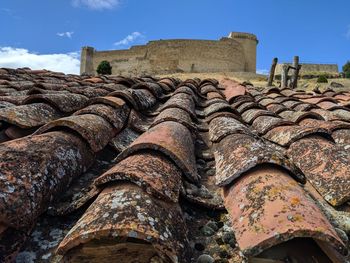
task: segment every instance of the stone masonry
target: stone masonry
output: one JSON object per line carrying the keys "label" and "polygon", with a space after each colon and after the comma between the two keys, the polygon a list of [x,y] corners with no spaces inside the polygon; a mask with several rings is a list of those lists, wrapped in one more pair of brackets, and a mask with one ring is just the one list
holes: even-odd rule
{"label": "stone masonry", "polygon": [[181,72],[194,72],[198,73],[205,72],[256,72],[256,49],[258,42],[257,38],[254,34],[245,33],[231,32],[228,37],[224,37],[219,40],[191,40],[187,39],[165,40],[151,41],[144,45],[134,46],[126,50],[97,51],[92,47],[83,47],[81,54],[81,74],[85,73],[95,75],[97,67],[101,61],[106,60],[110,62],[112,67],[112,74],[117,75],[167,74]]}

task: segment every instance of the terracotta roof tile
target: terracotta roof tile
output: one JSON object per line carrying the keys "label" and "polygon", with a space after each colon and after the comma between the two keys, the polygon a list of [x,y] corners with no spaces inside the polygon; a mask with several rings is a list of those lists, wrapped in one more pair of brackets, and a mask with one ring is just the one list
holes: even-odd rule
{"label": "terracotta roof tile", "polygon": [[32,128],[41,126],[49,122],[62,117],[62,113],[61,113],[56,109],[47,104],[43,103],[33,103],[35,104],[24,105],[13,107],[8,107],[1,109],[0,114],[0,121],[15,125],[21,128]]}
{"label": "terracotta roof tile", "polygon": [[[177,203],[178,201],[181,182],[181,171],[164,155],[158,152],[152,151],[137,153],[128,157],[120,162],[111,169],[96,179],[95,184],[100,185],[117,181],[126,181],[134,183],[143,188],[146,192],[159,198],[160,199]],[[163,186],[167,185],[167,187]]]}
{"label": "terracotta roof tile", "polygon": [[[164,260],[169,260],[173,262],[183,261],[186,257],[186,248],[188,248],[186,237],[186,229],[180,209],[177,204],[171,204],[163,202],[147,194],[135,185],[120,184],[116,186],[107,188],[103,191],[61,243],[58,249],[58,253],[74,258],[74,248],[79,245],[91,242],[95,239],[105,240],[107,245],[109,240],[111,241],[120,236],[122,244],[123,240],[139,240],[138,244],[145,244],[139,246],[138,249],[151,250],[147,260],[150,260],[155,254]],[[137,260],[146,260],[142,258],[137,259],[137,254],[131,255],[124,254],[130,260],[135,260],[135,255]],[[94,255],[85,254],[85,259],[91,259]],[[78,253],[77,257],[82,258],[83,256]],[[145,256],[144,252],[140,255]]]}
{"label": "terracotta roof tile", "polygon": [[220,82],[213,79],[200,80],[196,78],[183,81],[173,78],[102,76],[97,77],[68,75],[47,71],[32,71],[28,69],[0,69],[0,201],[0,262],[13,262],[21,248],[17,262],[31,254],[39,261],[99,261],[103,258],[153,262],[195,262],[207,257],[211,261],[220,261],[224,257],[233,262],[261,260],[299,260],[298,251],[303,251],[303,261],[334,259],[344,261],[345,257],[349,215],[349,178],[350,116],[348,108],[349,93],[329,90],[318,94],[274,87],[260,88],[226,79]]}
{"label": "terracotta roof tile", "polygon": [[182,170],[187,179],[193,182],[198,182],[198,177],[194,157],[194,145],[190,131],[184,125],[171,121],[163,122],[151,128],[134,141],[131,145],[118,156],[117,160],[120,161],[134,153],[143,150],[155,150],[164,154],[174,161],[178,167]]}
{"label": "terracotta roof tile", "polygon": [[71,113],[80,109],[87,105],[88,100],[85,96],[77,94],[65,93],[53,93],[51,94],[41,94],[31,95],[24,100],[23,103],[24,104],[41,103],[45,103],[54,107],[64,113]]}
{"label": "terracotta roof tile", "polygon": [[268,116],[264,115],[266,116],[260,116],[255,119],[252,124],[252,128],[260,135],[264,135],[265,134],[269,131],[276,127],[288,125],[293,125],[293,122],[286,120],[283,119],[276,116]]}
{"label": "terracotta roof tile", "polygon": [[226,188],[224,194],[225,205],[230,213],[237,241],[243,253],[247,256],[254,256],[259,254],[264,250],[280,243],[285,242],[296,237],[309,237],[326,242],[329,246],[333,247],[342,253],[346,255],[346,248],[320,209],[307,195],[299,185],[282,170],[273,168],[261,168],[250,172],[236,183],[230,187]]}
{"label": "terracotta roof tile", "polygon": [[228,185],[241,176],[242,174],[259,165],[269,163],[278,165],[292,171],[291,174],[301,181],[305,181],[304,176],[284,155],[275,148],[270,147],[262,141],[250,135],[242,134],[233,134],[235,135],[230,135],[221,140],[214,148],[214,152],[216,163],[216,183],[221,186]]}
{"label": "terracotta roof tile", "polygon": [[271,111],[266,110],[262,109],[249,109],[242,113],[242,119],[247,123],[251,125],[256,118],[260,116],[276,116],[276,114]]}
{"label": "terracotta roof tile", "polygon": [[85,140],[89,143],[89,145],[94,152],[97,152],[103,149],[108,143],[111,138],[116,134],[116,130],[112,126],[112,125],[103,118],[97,115],[91,114],[85,114],[79,115],[66,117],[50,122],[37,130],[35,134],[40,134],[45,133],[52,130],[62,130],[69,129],[77,133]]}
{"label": "terracotta roof tile", "polygon": [[321,137],[315,136],[316,137],[303,138],[293,143],[288,150],[288,155],[291,159],[303,172],[312,184],[322,195],[326,201],[335,206],[340,205],[350,199],[350,186],[346,183],[350,180],[349,176],[350,172],[349,158],[345,151],[331,142]]}
{"label": "terracotta roof tile", "polygon": [[38,216],[48,207],[50,199],[64,187],[67,183],[87,169],[91,164],[92,158],[92,154],[87,146],[77,136],[62,132],[51,132],[42,135],[23,138],[0,144],[2,154],[0,158],[1,174],[0,181],[1,197],[0,208],[1,212],[0,221],[6,225],[17,229],[23,226],[31,226]]}

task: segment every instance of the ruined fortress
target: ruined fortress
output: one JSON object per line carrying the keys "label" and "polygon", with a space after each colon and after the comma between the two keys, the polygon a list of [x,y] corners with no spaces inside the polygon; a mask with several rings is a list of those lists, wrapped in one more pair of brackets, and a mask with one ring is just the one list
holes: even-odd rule
{"label": "ruined fortress", "polygon": [[165,74],[183,72],[193,72],[197,73],[206,72],[256,72],[256,51],[258,40],[254,34],[246,33],[231,32],[228,37],[224,37],[219,40],[194,40],[180,39],[151,41],[144,45],[134,46],[126,50],[97,51],[92,47],[83,47],[81,54],[81,64],[80,73],[95,74],[98,66],[101,61],[105,60],[109,61],[112,67],[112,74],[119,75]]}
{"label": "ruined fortress", "polygon": [[[304,63],[299,64],[302,66],[300,72],[301,75],[311,73],[324,73],[333,74],[337,75],[339,73],[338,66],[337,64],[318,64]],[[281,64],[277,64],[275,74],[277,75],[281,75],[283,65],[293,66],[292,65],[292,63],[279,63]]]}

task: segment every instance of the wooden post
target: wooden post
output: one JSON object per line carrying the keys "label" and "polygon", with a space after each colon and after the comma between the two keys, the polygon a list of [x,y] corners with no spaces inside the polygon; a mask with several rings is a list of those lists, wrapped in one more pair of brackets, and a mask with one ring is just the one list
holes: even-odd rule
{"label": "wooden post", "polygon": [[275,69],[278,61],[278,58],[274,58],[272,62],[271,68],[270,69],[270,73],[269,75],[268,84],[266,85],[271,86],[272,86],[274,78],[275,73]]}
{"label": "wooden post", "polygon": [[281,88],[285,88],[287,87],[288,77],[288,72],[290,67],[286,64],[284,64],[282,65],[281,80]]}
{"label": "wooden post", "polygon": [[293,63],[293,67],[292,65],[293,69],[292,76],[291,86],[289,86],[293,89],[297,88],[298,79],[299,73],[301,66],[300,64],[299,66],[299,56],[294,56]]}

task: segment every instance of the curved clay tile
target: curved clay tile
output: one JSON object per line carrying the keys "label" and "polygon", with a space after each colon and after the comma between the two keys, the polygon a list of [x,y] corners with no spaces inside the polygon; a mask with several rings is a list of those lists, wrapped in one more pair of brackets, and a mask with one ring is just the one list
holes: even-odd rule
{"label": "curved clay tile", "polygon": [[125,150],[132,142],[136,140],[136,138],[140,136],[140,133],[130,128],[131,127],[126,127],[114,137],[109,141],[109,144],[115,151],[120,153],[121,152]]}
{"label": "curved clay tile", "polygon": [[126,181],[134,183],[140,187],[146,192],[160,199],[176,203],[178,202],[181,180],[181,172],[172,161],[162,154],[154,151],[143,152],[137,153],[128,157],[117,164],[112,168],[95,180],[95,185],[99,186],[107,183],[119,181]]}
{"label": "curved clay tile", "polygon": [[221,81],[220,80],[220,85],[224,87],[225,88],[224,93],[226,100],[231,104],[234,99],[239,96],[245,95],[247,93],[247,89],[245,86],[241,85],[237,82],[229,79],[225,79]]}
{"label": "curved clay tile", "polygon": [[135,100],[131,93],[130,89],[126,90],[115,91],[111,93],[109,93],[107,97],[115,97],[126,102],[130,108],[132,108],[136,110],[139,110],[138,105]]}
{"label": "curved clay tile", "polygon": [[332,137],[337,144],[339,144],[344,145],[347,149],[349,146],[347,145],[350,145],[350,129],[348,128],[344,129],[338,129],[334,131],[333,130]]}
{"label": "curved clay tile", "polygon": [[7,102],[17,105],[22,105],[24,100],[29,96],[0,96],[0,101],[3,102]]}
{"label": "curved clay tile", "polygon": [[225,101],[221,101],[216,103],[208,105],[204,110],[204,115],[207,117],[214,113],[226,111],[224,112],[230,112],[234,114],[238,115],[237,111],[230,105]]}
{"label": "curved clay tile", "polygon": [[246,111],[250,109],[264,109],[264,107],[263,107],[259,104],[255,102],[247,102],[242,104],[237,108],[236,108],[239,113],[242,114]]}
{"label": "curved clay tile", "polygon": [[252,135],[251,131],[244,125],[240,122],[234,118],[230,116],[224,117],[226,116],[218,116],[210,121],[209,126],[209,138],[211,142],[216,143],[220,142],[222,139],[231,134],[245,134]]}
{"label": "curved clay tile", "polygon": [[331,111],[331,112],[335,114],[334,115],[342,120],[350,122],[350,111],[344,107],[345,108],[338,108]]}
{"label": "curved clay tile", "polygon": [[200,103],[198,97],[202,97],[200,98],[205,99],[205,97],[204,97],[199,93],[196,91],[195,93],[190,87],[186,86],[180,86],[172,93],[172,97],[173,96],[177,94],[183,93],[187,95],[191,96],[191,97],[197,106]]}
{"label": "curved clay tile", "polygon": [[266,95],[273,93],[280,93],[281,90],[277,87],[273,86],[269,86],[271,87],[266,87],[260,92]]}
{"label": "curved clay tile", "polygon": [[271,111],[266,110],[262,109],[251,109],[244,111],[241,116],[244,121],[249,124],[252,124],[255,119],[260,116],[276,116],[276,114]]}
{"label": "curved clay tile", "polygon": [[70,93],[69,91],[65,90],[48,90],[37,87],[34,87],[27,91],[27,95],[45,94],[55,94]]}
{"label": "curved clay tile", "polygon": [[302,101],[306,103],[317,104],[321,102],[332,102],[336,104],[337,104],[337,100],[333,98],[329,97],[321,96],[318,97],[314,96],[313,98],[303,99],[299,99]]}
{"label": "curved clay tile", "polygon": [[143,89],[138,89],[134,90],[131,90],[131,93],[135,101],[138,106],[138,108],[140,111],[149,109],[156,105],[157,101],[157,100],[152,94],[149,90]]}
{"label": "curved clay tile", "polygon": [[17,126],[9,126],[4,132],[8,138],[12,140],[15,139],[19,138],[24,137],[31,134],[35,131],[35,128],[28,129],[24,129],[20,128]]}
{"label": "curved clay tile", "polygon": [[259,104],[260,104],[264,106],[265,107],[271,104],[274,104],[275,102],[275,100],[270,98],[265,98],[261,100],[260,99]]}
{"label": "curved clay tile", "polygon": [[308,111],[314,108],[317,108],[317,106],[312,104],[304,103],[296,105],[293,109],[296,111]]}
{"label": "curved clay tile", "polygon": [[289,101],[285,101],[281,104],[285,105],[287,108],[293,109],[298,105],[302,104],[304,103],[300,101],[288,100]]}
{"label": "curved clay tile", "polygon": [[0,112],[0,121],[6,122],[17,126],[21,128],[27,129],[41,126],[49,122],[57,119],[62,117],[62,113],[48,105],[44,103],[33,103],[35,104],[24,105],[12,107],[3,108]]}
{"label": "curved clay tile", "polygon": [[331,136],[328,130],[320,127],[306,127],[300,126],[294,125],[296,126],[282,126],[274,128],[265,134],[264,137],[265,138],[281,146],[287,147],[294,142],[307,136],[313,135],[322,136],[326,138],[330,138]]}
{"label": "curved clay tile", "polygon": [[195,77],[195,78],[190,79],[186,79],[186,80],[182,82],[184,83],[190,83],[196,87],[199,87],[201,82],[201,81],[200,79]]}
{"label": "curved clay tile", "polygon": [[237,108],[241,106],[243,104],[249,102],[256,102],[254,97],[253,97],[249,95],[243,95],[241,96],[234,98],[236,99],[231,100],[230,104],[231,104],[232,107]]}
{"label": "curved clay tile", "polygon": [[215,79],[211,78],[207,78],[202,80],[201,81],[199,85],[199,86],[203,86],[208,83],[209,84],[213,85],[215,86],[219,84],[219,81]]}
{"label": "curved clay tile", "polygon": [[282,97],[284,96],[279,93],[269,93],[271,94],[267,94],[266,97],[269,98],[274,99],[278,97]]}
{"label": "curved clay tile", "polygon": [[86,140],[93,151],[97,152],[103,149],[108,143],[110,139],[116,135],[116,130],[108,121],[101,117],[93,114],[86,114],[82,115],[72,116],[62,118],[48,123],[37,130],[34,134],[40,134],[45,133],[51,130],[67,129],[67,128],[76,132],[84,139]]}
{"label": "curved clay tile", "polygon": [[105,96],[109,93],[110,93],[109,91],[104,89],[91,87],[67,87],[66,90],[70,91],[70,92],[83,95],[89,98],[92,98],[100,96]]}
{"label": "curved clay tile", "polygon": [[0,109],[11,107],[17,106],[15,104],[5,101],[0,101]]}
{"label": "curved clay tile", "polygon": [[[178,204],[164,202],[151,196],[135,185],[125,184],[118,184],[118,185],[106,188],[98,197],[67,235],[58,247],[58,253],[64,255],[65,259],[78,260],[76,259],[95,260],[99,261],[99,251],[103,252],[104,257],[108,256],[121,259],[125,262],[152,262],[151,258],[157,258],[166,262],[187,262],[188,259],[186,253],[189,246],[187,238],[187,233],[181,210]],[[83,248],[88,246],[92,252],[91,254]],[[99,240],[99,243],[94,244],[94,240]]]}
{"label": "curved clay tile", "polygon": [[214,113],[207,117],[205,120],[207,123],[207,124],[211,124],[209,123],[214,119],[218,117],[226,117],[233,118],[240,122],[242,121],[240,117],[239,115],[238,117],[238,115],[231,112],[217,112],[215,113]]}
{"label": "curved clay tile", "polygon": [[274,114],[278,114],[286,110],[288,110],[288,108],[282,104],[276,102],[276,103],[268,105],[266,108],[270,111],[276,113]]}
{"label": "curved clay tile", "polygon": [[160,123],[168,121],[174,121],[180,123],[185,126],[190,130],[193,132],[195,131],[195,127],[188,112],[182,109],[178,108],[168,108],[163,110],[159,113],[159,114],[155,119],[151,126],[151,127],[155,126]]}
{"label": "curved clay tile", "polygon": [[41,94],[31,95],[23,101],[23,104],[42,103],[46,103],[58,109],[62,112],[66,113],[70,113],[78,110],[82,108],[87,105],[88,99],[88,98],[82,95],[77,94],[65,93],[50,93],[48,94]]}
{"label": "curved clay tile", "polygon": [[323,109],[332,111],[336,109],[343,109],[347,110],[346,107],[343,106],[337,103],[335,103],[331,101],[323,101],[316,104],[319,107]]}
{"label": "curved clay tile", "polygon": [[291,144],[288,151],[288,155],[293,162],[300,168],[307,178],[328,203],[334,206],[340,205],[350,200],[350,186],[348,182],[350,181],[350,160],[349,155],[345,149],[324,138],[317,136],[312,136],[314,137],[303,138]]}
{"label": "curved clay tile", "polygon": [[104,81],[100,78],[96,77],[92,77],[94,78],[84,79],[84,81],[94,83],[103,83]]}
{"label": "curved clay tile", "polygon": [[6,225],[16,228],[32,225],[40,214],[48,207],[50,201],[63,189],[67,187],[73,178],[79,175],[86,170],[91,165],[93,156],[86,144],[76,136],[63,132],[52,132],[41,135],[35,136],[30,136],[0,144],[0,167],[1,171],[0,178],[0,221]]}
{"label": "curved clay tile", "polygon": [[131,87],[131,88],[136,90],[139,89],[145,89],[152,93],[153,96],[157,99],[161,99],[164,97],[163,90],[159,84],[157,83],[146,82],[143,82],[136,84]]}
{"label": "curved clay tile", "polygon": [[129,88],[133,85],[139,82],[136,79],[130,78],[119,76],[115,77],[114,75],[113,77],[109,77],[114,83],[118,84],[123,85]]}
{"label": "curved clay tile", "polygon": [[333,132],[340,129],[350,129],[350,123],[339,121],[327,121],[309,118],[304,118],[306,119],[302,119],[299,123],[299,125],[304,126],[313,127],[317,127],[325,129],[332,133],[332,138],[333,136]]}
{"label": "curved clay tile", "polygon": [[303,120],[306,119],[324,120],[324,119],[321,115],[314,112],[310,112],[296,111],[293,110],[289,111],[284,111],[279,114],[279,116],[285,119],[289,120],[293,122],[298,123]]}
{"label": "curved clay tile", "polygon": [[301,182],[305,182],[305,178],[298,168],[297,168],[276,148],[271,147],[262,141],[262,140],[247,134],[234,134],[226,137],[214,146],[214,155],[216,163],[216,184],[220,186],[228,185],[238,178],[244,173],[261,164],[275,164],[282,167],[291,172],[291,175]]}
{"label": "curved clay tile", "polygon": [[125,125],[128,115],[129,112],[127,108],[124,110],[121,107],[119,111],[110,106],[108,106],[104,104],[94,104],[86,107],[80,110],[75,112],[74,115],[78,116],[79,115],[89,114],[93,114],[101,117],[109,122],[116,130],[115,132],[119,132]]}
{"label": "curved clay tile", "polygon": [[200,93],[203,95],[208,96],[206,95],[210,92],[216,92],[222,95],[223,95],[225,94],[221,94],[223,93],[213,85],[211,84],[207,84],[200,87]]}
{"label": "curved clay tile", "polygon": [[281,126],[292,125],[294,125],[294,123],[290,121],[282,119],[283,118],[272,116],[259,116],[254,120],[252,124],[252,128],[260,135],[263,135],[274,128]]}
{"label": "curved clay tile", "polygon": [[282,104],[287,101],[294,101],[299,102],[299,100],[295,98],[289,97],[278,97],[273,100],[278,103],[282,103]]}
{"label": "curved clay tile", "polygon": [[225,99],[219,98],[214,98],[206,100],[205,99],[204,103],[202,102],[201,106],[203,107],[207,107],[213,104],[218,103],[227,103]]}
{"label": "curved clay tile", "polygon": [[337,94],[333,97],[336,99],[342,101],[349,101],[350,100],[350,96],[343,94]]}
{"label": "curved clay tile", "polygon": [[147,131],[153,122],[154,118],[144,115],[132,109],[130,112],[127,125],[128,125],[128,127],[140,133]]}
{"label": "curved clay tile", "polygon": [[162,82],[158,82],[160,81],[157,82],[162,89],[164,94],[168,94],[172,92],[174,90],[171,88],[166,84]]}
{"label": "curved clay tile", "polygon": [[[342,119],[342,118],[337,116],[336,114],[330,111],[325,110],[320,108],[316,108],[314,107],[307,110],[316,113],[320,115],[327,121],[343,120]],[[309,105],[311,105],[310,103]]]}
{"label": "curved clay tile", "polygon": [[207,95],[207,100],[210,100],[215,98],[224,99],[224,97],[218,92],[209,92],[205,95]]}
{"label": "curved clay tile", "polygon": [[171,121],[163,122],[151,128],[135,140],[132,144],[117,157],[117,161],[120,161],[137,152],[143,150],[155,150],[161,152],[174,161],[174,162],[182,171],[188,180],[192,182],[198,182],[198,177],[194,152],[194,142],[190,131],[183,125],[179,123]]}
{"label": "curved clay tile", "polygon": [[16,89],[12,88],[5,88],[1,87],[1,84],[0,87],[0,96],[4,96],[17,95],[27,95],[27,90],[21,91],[17,91]]}
{"label": "curved clay tile", "polygon": [[280,91],[280,95],[281,94],[284,96],[289,97],[295,94],[296,94],[298,93],[291,89],[286,88],[288,89],[284,89]]}
{"label": "curved clay tile", "polygon": [[250,171],[230,187],[225,188],[224,193],[224,198],[225,206],[229,212],[236,239],[241,250],[245,256],[249,257],[256,256],[265,250],[272,247],[298,237],[303,238],[312,238],[316,240],[323,241],[326,245],[335,249],[341,253],[346,255],[346,248],[334,229],[320,209],[299,185],[284,171],[275,167],[258,167],[254,170]]}
{"label": "curved clay tile", "polygon": [[177,93],[179,94],[174,94],[164,105],[160,107],[159,111],[162,111],[169,108],[178,108],[184,110],[191,116],[192,120],[196,120],[195,108],[195,104],[194,100],[192,96],[184,93]]}
{"label": "curved clay tile", "polygon": [[175,89],[176,83],[172,80],[174,79],[168,78],[163,78],[159,80],[158,83],[162,83],[168,86],[170,90],[174,91]]}

